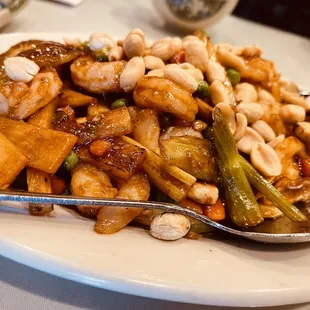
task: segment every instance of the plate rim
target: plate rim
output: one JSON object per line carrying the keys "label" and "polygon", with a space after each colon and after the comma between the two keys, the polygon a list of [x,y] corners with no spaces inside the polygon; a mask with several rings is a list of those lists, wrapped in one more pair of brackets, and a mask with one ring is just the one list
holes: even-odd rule
{"label": "plate rim", "polygon": [[[286,289],[284,293],[278,290],[251,291],[251,300],[245,298],[245,294],[250,292],[233,292],[228,296],[224,296],[223,299],[217,299],[219,295],[212,296],[207,293],[205,297],[188,289],[184,295],[178,288],[169,286],[162,286],[155,283],[150,284],[146,282],[127,279],[121,279],[108,274],[103,278],[96,278],[96,275],[82,270],[75,266],[56,257],[47,255],[47,254],[27,247],[20,243],[8,239],[0,235],[1,250],[0,255],[8,258],[16,262],[55,276],[84,284],[117,292],[139,296],[177,302],[201,304],[202,305],[251,307],[256,306],[269,306],[286,305],[306,302],[310,302],[310,286],[302,290],[295,288]],[[24,39],[33,36],[50,38],[51,37],[80,36],[88,36],[90,33],[82,32],[31,32],[27,33],[21,32],[16,33],[8,33],[0,34],[0,39],[3,39],[2,44],[8,48],[11,46],[3,40],[10,40],[11,37]]]}

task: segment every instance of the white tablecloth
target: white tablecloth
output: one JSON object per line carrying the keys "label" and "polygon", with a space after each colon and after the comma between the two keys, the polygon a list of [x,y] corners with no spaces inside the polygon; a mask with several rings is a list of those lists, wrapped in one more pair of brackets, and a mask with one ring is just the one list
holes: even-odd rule
{"label": "white tablecloth", "polygon": [[[0,256],[0,310],[21,310],[100,309],[104,310],[113,309],[124,309],[128,310],[151,309],[187,309],[191,310],[206,309],[216,309],[212,307],[181,304],[126,295],[89,287],[58,278],[29,268],[8,260]],[[33,1],[18,15],[14,19],[13,23],[2,29],[2,33],[14,32],[106,32],[115,36],[124,36],[131,29],[137,27],[142,28],[145,32],[147,37],[154,39],[166,36],[169,31],[163,27],[163,23],[153,10],[151,1],[145,1],[133,0],[129,1],[111,0],[85,0],[80,6],[74,8],[46,1]],[[214,42],[225,42],[237,45],[242,45],[255,43],[263,47],[265,57],[274,60],[277,68],[283,75],[290,78],[300,84],[310,87],[309,73],[310,69],[310,43],[308,39],[249,22],[233,17],[228,17],[213,28],[209,32]],[[298,305],[296,306],[276,307],[271,309],[309,309],[310,305]]]}

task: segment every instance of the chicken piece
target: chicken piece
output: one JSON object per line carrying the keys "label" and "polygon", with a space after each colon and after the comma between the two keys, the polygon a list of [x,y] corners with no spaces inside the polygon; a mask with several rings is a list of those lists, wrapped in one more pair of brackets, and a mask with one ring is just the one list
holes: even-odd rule
{"label": "chicken piece", "polygon": [[[113,198],[118,194],[118,190],[112,186],[108,174],[90,165],[84,164],[80,164],[73,172],[71,183],[71,191],[73,195],[78,196],[103,197],[101,198]],[[83,215],[90,216],[96,216],[100,209],[99,207],[85,206],[81,205],[77,207]]]}
{"label": "chicken piece", "polygon": [[152,76],[145,76],[139,80],[133,94],[134,99],[137,106],[143,108],[152,108],[158,111],[171,113],[180,119],[188,121],[193,121],[198,110],[196,102],[190,93],[169,80],[164,78]]}
{"label": "chicken piece", "polygon": [[125,67],[126,63],[125,61],[101,62],[96,62],[90,57],[80,57],[73,62],[70,67],[73,81],[75,84],[92,93],[108,93],[117,92],[121,91],[120,84],[120,76],[122,72]]}
{"label": "chicken piece", "polygon": [[52,69],[50,70],[41,72],[35,76],[29,85],[22,82],[12,82],[12,81],[0,84],[0,114],[8,116],[20,120],[27,118],[49,103],[58,95],[62,85],[62,83],[56,71]]}
{"label": "chicken piece", "polygon": [[291,203],[300,202],[306,202],[310,201],[310,177],[300,179],[296,180],[293,181],[286,178],[281,178],[275,185],[275,186],[282,194],[288,198]]}
{"label": "chicken piece", "polygon": [[[104,207],[100,209],[100,210],[97,216],[97,221],[95,227],[95,232],[102,234],[109,234],[114,233],[120,230],[129,224],[134,218],[140,214],[144,210],[141,208],[124,208]],[[148,179],[144,173],[140,173],[131,177],[127,182],[123,184],[119,190],[119,192],[115,198],[119,199],[140,200],[148,200],[150,193],[150,185]]]}
{"label": "chicken piece", "polygon": [[305,147],[303,143],[294,136],[290,136],[276,146],[275,150],[281,162],[282,168],[281,176],[284,176],[290,180],[297,180],[300,176],[300,171],[298,161],[296,160],[295,155],[299,155],[305,156]]}

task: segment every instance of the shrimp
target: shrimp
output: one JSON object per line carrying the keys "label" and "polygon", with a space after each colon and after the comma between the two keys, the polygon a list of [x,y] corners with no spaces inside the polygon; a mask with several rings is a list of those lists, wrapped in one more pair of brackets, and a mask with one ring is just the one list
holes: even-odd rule
{"label": "shrimp", "polygon": [[152,76],[153,77],[147,76],[140,79],[133,93],[133,95],[136,105],[141,108],[152,108],[158,111],[171,113],[181,120],[194,121],[196,113],[199,111],[195,100],[190,93],[169,80],[164,78]]}
{"label": "shrimp", "polygon": [[18,81],[11,81],[1,84],[0,85],[0,115],[5,115],[20,120],[25,119],[32,115],[53,100],[59,93],[62,86],[62,83],[55,69],[52,69],[48,71],[43,71],[36,75],[29,85]]}
{"label": "shrimp", "polygon": [[102,62],[96,62],[90,57],[81,57],[75,60],[70,66],[72,78],[75,84],[92,93],[108,93],[117,92],[121,91],[120,84],[120,76],[125,66],[126,62],[124,61]]}
{"label": "shrimp", "polygon": [[[78,196],[87,196],[109,198],[113,198],[118,194],[118,190],[112,186],[109,176],[105,172],[101,171],[93,166],[85,164],[80,164],[74,171],[72,176],[71,183],[71,190],[73,195]],[[99,208],[97,207],[85,206],[81,205],[77,207],[81,213],[88,216],[97,215]]]}
{"label": "shrimp", "polygon": [[[129,224],[134,218],[140,214],[144,210],[141,208],[124,208],[102,207],[97,216],[97,222],[95,226],[95,232],[102,234],[109,234],[114,233],[120,230]],[[115,198],[121,199],[140,200],[148,200],[150,193],[150,185],[148,179],[146,175],[142,173],[138,173],[130,178],[121,187],[118,194]]]}

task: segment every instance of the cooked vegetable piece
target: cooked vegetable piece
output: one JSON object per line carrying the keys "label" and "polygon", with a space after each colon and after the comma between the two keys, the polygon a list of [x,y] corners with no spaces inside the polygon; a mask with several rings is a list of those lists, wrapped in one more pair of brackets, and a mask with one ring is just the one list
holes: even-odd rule
{"label": "cooked vegetable piece", "polygon": [[120,108],[115,110],[106,112],[106,113],[100,115],[100,119],[95,121],[88,121],[82,124],[78,124],[77,122],[66,119],[62,119],[54,125],[54,129],[70,133],[78,136],[77,145],[85,144],[90,142],[95,139],[102,139],[108,137],[120,136],[126,134],[130,133],[132,130],[132,124],[131,120],[130,115],[127,108]]}
{"label": "cooked vegetable piece", "polygon": [[239,155],[239,161],[248,179],[252,185],[254,187],[261,193],[280,210],[288,217],[293,221],[302,221],[306,220],[305,216],[298,210],[298,208],[291,204],[288,199],[284,196],[254,169],[243,157]]}
{"label": "cooked vegetable piece", "polygon": [[[102,207],[99,212],[97,216],[97,221],[95,227],[95,232],[103,234],[109,234],[114,233],[120,230],[129,224],[134,218],[140,214],[144,210],[141,208],[124,208]],[[150,185],[147,177],[142,173],[131,176],[126,183],[120,188],[118,193],[115,198],[119,199],[142,200],[148,200],[150,193]]]}
{"label": "cooked vegetable piece", "polygon": [[100,49],[102,50],[96,51],[92,53],[95,59],[100,62],[104,62],[108,61],[108,59],[109,49],[105,48]]}
{"label": "cooked vegetable piece", "polygon": [[208,205],[203,208],[204,209],[203,213],[212,220],[215,221],[220,221],[225,219],[225,208],[223,202],[220,200],[222,199],[218,199],[216,203],[212,205]]}
{"label": "cooked vegetable piece", "polygon": [[28,160],[19,149],[11,142],[0,132],[0,188],[4,189],[8,187],[14,181],[17,176],[26,165]]}
{"label": "cooked vegetable piece", "polygon": [[79,92],[74,91],[69,89],[62,89],[60,97],[60,100],[59,105],[62,106],[67,106],[76,107],[85,106],[91,104],[95,104],[97,103],[97,99],[93,97],[85,95]]}
{"label": "cooked vegetable piece", "polygon": [[[49,173],[33,168],[27,166],[27,184],[29,192],[46,193],[52,193],[52,187],[51,176]],[[34,125],[39,126],[45,128],[49,128],[51,124],[59,99],[57,96],[55,99],[46,106],[35,113],[32,117],[28,119],[28,123]],[[36,215],[43,216],[53,211],[53,204],[47,204],[44,205],[40,204],[29,204],[29,213],[32,215]]]}
{"label": "cooked vegetable piece", "polygon": [[201,205],[194,201],[190,199],[186,198],[181,201],[180,202],[179,204],[184,207],[196,212],[200,214],[204,214],[203,213],[202,205]]}
{"label": "cooked vegetable piece", "polygon": [[239,72],[236,70],[232,68],[228,68],[227,71],[227,75],[233,87],[237,85],[240,81],[241,78]]}
{"label": "cooked vegetable piece", "polygon": [[204,101],[199,98],[194,98],[196,99],[196,103],[198,107],[198,113],[202,118],[203,119],[210,122],[212,121],[212,116],[213,108],[208,104]]}
{"label": "cooked vegetable piece", "polygon": [[185,198],[192,185],[196,182],[196,178],[177,167],[167,164],[162,157],[144,147],[136,141],[123,135],[123,139],[127,142],[145,149],[147,152],[146,158],[143,163],[143,168],[147,175],[150,181],[160,190],[171,198],[176,201],[180,201]]}
{"label": "cooked vegetable piece", "polygon": [[119,136],[127,134],[131,132],[132,130],[132,124],[131,120],[130,115],[127,108],[124,107],[105,113],[99,123],[96,129],[96,137],[98,138],[102,138],[114,136]]}
{"label": "cooked vegetable piece", "polygon": [[[73,195],[78,196],[98,197],[107,198],[113,198],[118,194],[118,190],[112,186],[108,174],[90,165],[80,164],[73,172],[71,182],[71,191]],[[78,208],[82,214],[88,216],[92,216],[97,215],[100,209],[99,207],[85,206],[78,206]]]}
{"label": "cooked vegetable piece", "polygon": [[201,98],[205,98],[209,96],[209,86],[207,82],[203,80],[201,80],[198,85],[197,91],[196,91],[194,95],[196,95]]}
{"label": "cooked vegetable piece", "polygon": [[265,218],[275,219],[282,216],[283,214],[278,208],[273,205],[267,205],[259,204],[259,208],[265,220]]}
{"label": "cooked vegetable piece", "polygon": [[304,176],[306,177],[310,177],[310,157],[304,159],[302,159],[301,162],[302,171]]}
{"label": "cooked vegetable piece", "polygon": [[82,162],[90,164],[95,166],[107,172],[111,175],[125,179],[127,179],[131,176],[136,173],[139,168],[141,167],[146,155],[146,151],[142,148],[125,142],[125,141],[120,138],[107,139],[111,143],[111,147],[100,157],[95,159],[90,154],[85,148],[81,148],[78,150],[78,154]]}
{"label": "cooked vegetable piece", "polygon": [[15,144],[28,159],[29,161],[27,165],[34,168],[51,173],[55,173],[58,169],[77,141],[77,137],[69,134],[24,123],[23,121],[16,121],[1,117],[0,118],[0,132],[6,136],[11,142]]}
{"label": "cooked vegetable piece", "polygon": [[55,42],[44,41],[41,43],[36,45],[36,47],[32,49],[29,49],[18,54],[18,56],[27,58],[37,63],[41,68],[43,67],[47,68],[52,67],[56,67],[72,61],[82,54],[82,50],[68,48],[68,47],[62,44]]}
{"label": "cooked vegetable piece", "polygon": [[[51,177],[49,173],[33,168],[27,167],[27,178],[28,192],[42,193],[46,193],[51,194],[52,190]],[[43,216],[53,211],[53,205],[51,204],[38,204],[32,203],[30,204],[29,205],[29,213],[32,215]]]}
{"label": "cooked vegetable piece", "polygon": [[28,124],[29,124],[45,128],[49,128],[50,127],[59,101],[59,97],[57,97],[54,99],[47,105],[38,111],[34,114],[27,120]]}
{"label": "cooked vegetable piece", "polygon": [[158,115],[156,111],[151,109],[143,109],[138,113],[136,122],[133,131],[133,137],[136,141],[140,143],[145,147],[159,154],[160,154],[159,143],[160,127],[158,119]]}
{"label": "cooked vegetable piece", "polygon": [[169,164],[174,165],[184,170],[199,179],[207,181],[216,182],[217,180],[216,167],[214,157],[212,151],[212,146],[209,140],[193,137],[186,136],[182,137],[172,137],[166,140],[160,140],[160,145],[162,153],[165,158]]}
{"label": "cooked vegetable piece", "polygon": [[106,105],[98,103],[92,103],[87,106],[87,116],[89,117],[93,117],[98,115],[103,114],[110,111],[110,108]]}
{"label": "cooked vegetable piece", "polygon": [[111,110],[117,109],[123,107],[127,107],[128,103],[128,100],[125,98],[121,98],[116,100],[111,104]]}
{"label": "cooked vegetable piece", "polygon": [[133,95],[136,105],[142,108],[152,108],[158,111],[171,113],[180,119],[183,119],[189,121],[193,121],[198,110],[197,105],[191,94],[169,80],[168,79],[152,76],[146,76],[140,79],[133,93]]}
{"label": "cooked vegetable piece", "polygon": [[65,159],[63,163],[64,168],[69,171],[71,171],[78,165],[79,159],[77,154],[73,151],[71,151]]}
{"label": "cooked vegetable piece", "polygon": [[260,212],[258,205],[248,181],[239,162],[239,155],[232,135],[219,109],[215,108],[213,113],[214,121],[213,127],[214,133],[214,139],[215,151],[217,162],[225,192],[225,201],[228,208],[230,219],[237,225],[243,227],[255,226],[262,222],[263,218]]}

